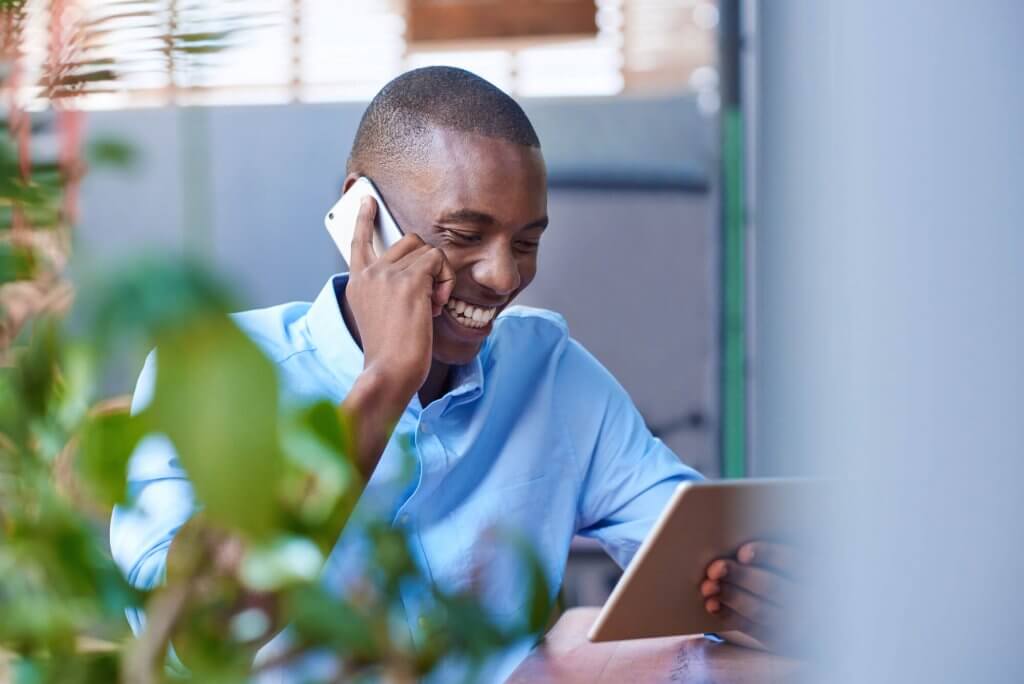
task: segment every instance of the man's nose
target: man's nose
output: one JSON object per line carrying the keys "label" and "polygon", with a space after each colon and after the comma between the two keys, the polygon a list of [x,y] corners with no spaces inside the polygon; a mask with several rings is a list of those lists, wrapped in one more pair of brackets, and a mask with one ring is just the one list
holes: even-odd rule
{"label": "man's nose", "polygon": [[487,288],[496,294],[506,296],[514,293],[521,283],[521,277],[516,259],[512,253],[510,247],[502,245],[493,247],[486,256],[475,263],[472,272],[474,280],[480,285]]}

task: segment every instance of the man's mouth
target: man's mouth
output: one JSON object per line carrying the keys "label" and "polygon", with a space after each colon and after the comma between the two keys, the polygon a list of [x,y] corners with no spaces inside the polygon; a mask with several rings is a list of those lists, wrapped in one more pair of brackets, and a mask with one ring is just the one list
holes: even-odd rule
{"label": "man's mouth", "polygon": [[498,311],[498,307],[484,307],[476,305],[451,297],[445,306],[457,323],[465,327],[475,329],[487,327]]}

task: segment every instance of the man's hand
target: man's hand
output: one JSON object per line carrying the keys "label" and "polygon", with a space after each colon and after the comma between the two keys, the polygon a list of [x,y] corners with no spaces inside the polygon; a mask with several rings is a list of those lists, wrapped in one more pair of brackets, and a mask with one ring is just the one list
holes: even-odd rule
{"label": "man's hand", "polygon": [[403,404],[424,384],[432,362],[433,318],[440,315],[454,288],[455,274],[442,250],[428,245],[416,234],[407,234],[381,256],[376,255],[373,248],[374,219],[377,207],[373,198],[365,198],[360,208],[351,251],[350,277],[345,296],[355,321],[364,354],[364,371],[389,378],[396,393],[406,395]]}
{"label": "man's hand", "polygon": [[433,318],[440,315],[455,286],[455,273],[441,249],[427,245],[418,235],[408,234],[379,257],[373,249],[374,218],[378,207],[372,198],[365,198],[360,208],[352,244],[349,282],[345,291],[345,305],[351,313],[364,355],[364,367],[342,405],[343,412],[354,422],[356,461],[365,478],[371,475],[389,438],[395,422],[413,395],[426,381],[433,360]]}
{"label": "man's hand", "polygon": [[800,586],[796,580],[801,574],[802,565],[798,557],[800,553],[792,546],[767,542],[755,541],[742,545],[735,557],[718,559],[710,563],[700,587],[707,612],[723,617],[728,629],[739,631],[756,639],[770,649],[779,652],[792,652],[804,636],[794,621],[799,620],[803,606],[795,604],[799,596]]}

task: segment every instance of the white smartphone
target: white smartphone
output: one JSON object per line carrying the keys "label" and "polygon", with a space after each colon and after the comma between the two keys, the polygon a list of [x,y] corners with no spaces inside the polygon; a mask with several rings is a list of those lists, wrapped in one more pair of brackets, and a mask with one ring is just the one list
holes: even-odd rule
{"label": "white smartphone", "polygon": [[377,207],[373,244],[376,255],[380,255],[404,236],[397,223],[391,215],[379,193],[369,178],[360,177],[327,213],[324,220],[325,227],[341,253],[347,265],[351,266],[351,247],[360,206],[363,198],[368,195],[376,199]]}

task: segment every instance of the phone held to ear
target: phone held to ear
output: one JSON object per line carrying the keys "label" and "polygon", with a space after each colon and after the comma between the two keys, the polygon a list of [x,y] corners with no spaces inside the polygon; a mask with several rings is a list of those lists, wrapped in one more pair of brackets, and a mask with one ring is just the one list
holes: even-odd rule
{"label": "phone held to ear", "polygon": [[380,256],[404,235],[388,210],[379,193],[371,181],[365,177],[359,177],[328,212],[324,219],[325,227],[341,253],[347,265],[351,265],[351,246],[361,203],[364,197],[369,196],[375,198],[377,205],[373,245],[375,253]]}

